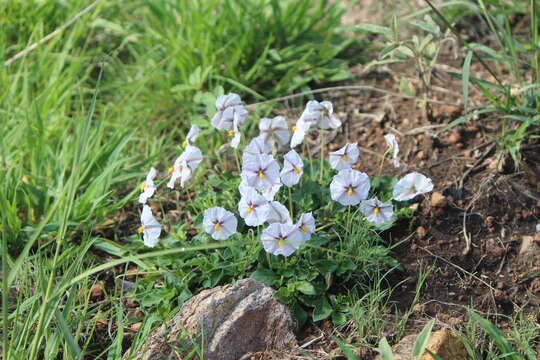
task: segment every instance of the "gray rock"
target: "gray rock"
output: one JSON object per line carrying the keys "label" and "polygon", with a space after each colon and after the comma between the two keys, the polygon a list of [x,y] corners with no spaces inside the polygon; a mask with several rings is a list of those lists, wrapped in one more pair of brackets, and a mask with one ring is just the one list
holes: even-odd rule
{"label": "gray rock", "polygon": [[296,345],[296,340],[292,330],[293,323],[289,309],[273,298],[274,290],[253,279],[243,279],[232,285],[219,287],[203,291],[186,302],[179,313],[170,321],[151,334],[147,341],[132,359],[139,360],[154,360],[177,359],[175,355],[178,349],[190,350],[195,347],[204,351],[204,360],[228,360],[239,359],[245,354],[270,350],[284,350]]}

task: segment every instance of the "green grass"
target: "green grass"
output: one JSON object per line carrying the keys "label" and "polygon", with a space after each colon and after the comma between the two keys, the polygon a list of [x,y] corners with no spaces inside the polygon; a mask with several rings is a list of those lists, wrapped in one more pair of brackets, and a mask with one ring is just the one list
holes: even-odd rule
{"label": "green grass", "polygon": [[[142,262],[126,256],[139,250],[123,249],[124,234],[133,232],[137,216],[134,204],[134,188],[150,163],[166,164],[175,157],[177,143],[190,121],[207,123],[211,100],[225,88],[243,94],[248,101],[286,94],[315,84],[347,79],[350,56],[344,53],[358,42],[341,34],[338,24],[344,8],[338,3],[331,5],[326,1],[220,1],[102,2],[61,33],[9,65],[0,67],[0,128],[0,163],[4,174],[0,182],[2,257],[2,293],[11,295],[2,297],[2,350],[4,358],[118,358],[124,349],[124,327],[131,321],[125,309],[117,305],[122,294],[119,290],[107,295],[107,301],[100,305],[89,305],[88,289],[102,268],[104,250],[121,257],[120,265],[129,261]],[[63,25],[91,2],[86,1],[46,2],[29,1],[0,3],[0,58],[3,62]],[[117,328],[109,328],[107,338],[99,340],[95,335],[99,319],[116,319]],[[138,341],[167,314],[148,315]],[[116,220],[122,210],[134,211],[123,225]]]}

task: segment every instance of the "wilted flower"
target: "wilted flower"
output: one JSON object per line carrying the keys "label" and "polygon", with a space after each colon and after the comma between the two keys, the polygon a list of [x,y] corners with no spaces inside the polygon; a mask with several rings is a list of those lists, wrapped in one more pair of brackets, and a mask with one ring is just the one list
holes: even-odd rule
{"label": "wilted flower", "polygon": [[245,161],[245,158],[249,156],[259,155],[264,154],[269,154],[271,150],[270,146],[265,143],[263,137],[262,139],[262,135],[257,137],[253,138],[243,152],[243,161]]}
{"label": "wilted flower", "polygon": [[432,180],[423,175],[419,173],[413,172],[400,179],[394,187],[393,192],[393,197],[395,200],[402,201],[409,200],[420,194],[426,193],[432,191],[433,187]]}
{"label": "wilted flower", "polygon": [[268,216],[269,210],[268,205],[268,201],[254,189],[250,188],[245,191],[240,200],[238,204],[238,210],[240,215],[248,226],[258,226],[264,223]]}
{"label": "wilted flower", "polygon": [[182,144],[182,145],[184,148],[188,146],[186,145],[191,145],[191,142],[194,142],[198,136],[200,132],[200,128],[198,126],[194,125],[192,125],[187,135],[185,140]]}
{"label": "wilted flower", "polygon": [[332,168],[338,170],[348,169],[358,161],[359,155],[359,151],[358,147],[356,143],[349,143],[340,149],[336,151],[329,153],[329,161]]}
{"label": "wilted flower", "polygon": [[299,181],[303,173],[303,164],[302,160],[296,151],[292,150],[284,155],[284,165],[282,170],[280,174],[281,182],[285,185],[289,187],[296,185]]}
{"label": "wilted flower", "polygon": [[268,189],[275,185],[280,183],[279,178],[279,166],[278,164],[271,155],[261,154],[263,155],[248,156],[243,159],[242,171],[241,175],[243,179],[245,179],[248,185],[260,191]]}
{"label": "wilted flower", "polygon": [[276,201],[270,201],[268,204],[268,210],[269,208],[268,215],[266,221],[271,224],[274,223],[292,224],[292,220],[291,220],[289,211],[285,206],[280,203]]}
{"label": "wilted flower", "polygon": [[263,230],[261,238],[265,251],[274,255],[279,255],[288,256],[298,249],[303,241],[302,236],[297,227],[289,224],[274,223],[269,225],[269,227]]}
{"label": "wilted flower", "polygon": [[260,135],[266,144],[271,145],[274,141],[278,143],[278,147],[285,146],[289,141],[291,135],[285,118],[281,116],[277,116],[272,119],[268,118],[262,118],[259,124]]}
{"label": "wilted flower", "polygon": [[221,130],[233,131],[233,124],[235,121],[238,127],[243,124],[247,117],[248,111],[244,107],[238,94],[231,93],[219,97],[216,101],[216,107],[218,111],[216,112],[211,121],[214,128]]}
{"label": "wilted flower", "polygon": [[339,118],[333,113],[333,106],[331,102],[327,101],[319,102],[315,100],[312,100],[307,103],[306,108],[303,115],[306,122],[314,123],[321,129],[335,129],[341,126],[341,122]]}
{"label": "wilted flower", "polygon": [[206,209],[204,213],[203,225],[206,232],[211,235],[212,238],[216,240],[224,240],[228,238],[236,232],[237,224],[237,220],[233,213],[224,209],[220,207],[211,207],[213,208]]}
{"label": "wilted flower", "polygon": [[167,184],[167,188],[173,189],[176,181],[179,177],[181,180],[181,187],[183,187],[185,182],[190,179],[194,171],[196,170],[203,158],[202,153],[199,148],[192,145],[187,145],[185,150],[175,161],[173,167],[168,170],[171,174],[171,178]]}
{"label": "wilted flower", "polygon": [[360,210],[365,216],[368,221],[375,224],[382,224],[388,222],[391,218],[393,214],[393,205],[381,202],[377,197],[367,200],[362,201],[360,205]]}
{"label": "wilted flower", "polygon": [[150,198],[154,194],[156,189],[154,185],[154,181],[153,181],[157,174],[157,173],[156,169],[152,167],[148,173],[145,182],[139,187],[142,192],[139,197],[139,203],[144,204],[146,203],[148,198]]}
{"label": "wilted flower", "polygon": [[150,207],[144,204],[140,219],[141,225],[137,230],[137,232],[143,235],[144,244],[149,247],[153,247],[157,244],[159,237],[161,233],[161,226],[157,220],[153,216]]}
{"label": "wilted flower", "polygon": [[400,162],[398,158],[399,148],[399,146],[396,137],[392,134],[388,134],[384,136],[386,142],[393,153],[393,161],[394,167],[400,167]]}
{"label": "wilted flower", "polygon": [[232,135],[232,138],[230,144],[232,148],[236,149],[238,146],[240,141],[241,135],[240,131],[239,130],[239,125],[237,121],[233,121],[233,130],[232,130],[228,133]]}
{"label": "wilted flower", "polygon": [[338,172],[338,174],[334,176],[330,185],[331,197],[334,200],[345,206],[350,205],[357,205],[363,200],[367,198],[370,188],[370,184],[368,175],[359,171],[351,169],[345,169]]}
{"label": "wilted flower", "polygon": [[315,220],[311,212],[307,213],[303,213],[300,217],[298,222],[296,225],[300,232],[302,236],[304,241],[308,241],[313,233],[315,232]]}

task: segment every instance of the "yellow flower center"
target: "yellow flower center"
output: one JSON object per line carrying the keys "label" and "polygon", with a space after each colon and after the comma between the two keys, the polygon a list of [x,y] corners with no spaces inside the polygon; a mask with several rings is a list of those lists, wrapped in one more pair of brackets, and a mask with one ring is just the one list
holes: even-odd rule
{"label": "yellow flower center", "polygon": [[184,167],[183,166],[182,164],[179,164],[178,167],[180,170]]}
{"label": "yellow flower center", "polygon": [[347,191],[347,195],[350,197],[351,195],[352,197],[353,191],[352,187],[349,187]]}
{"label": "yellow flower center", "polygon": [[296,131],[297,128],[294,124],[291,128],[293,132]]}
{"label": "yellow flower center", "polygon": [[234,130],[229,130],[228,133],[229,136],[233,136],[235,134]]}
{"label": "yellow flower center", "polygon": [[214,229],[217,233],[220,229],[220,224],[218,223],[216,223],[214,227]]}
{"label": "yellow flower center", "polygon": [[376,206],[373,210],[373,212],[376,216],[380,211],[378,207],[377,207]]}
{"label": "yellow flower center", "polygon": [[344,161],[348,161],[348,157],[345,153],[342,157],[343,162]]}
{"label": "yellow flower center", "polygon": [[144,226],[139,226],[137,229],[137,231],[139,234],[144,232]]}
{"label": "yellow flower center", "polygon": [[259,180],[264,180],[265,176],[262,170],[259,170],[258,175],[258,177],[261,179]]}
{"label": "yellow flower center", "polygon": [[147,184],[143,184],[141,185],[140,186],[140,190],[143,191],[144,191],[147,186]]}
{"label": "yellow flower center", "polygon": [[293,169],[294,173],[299,174],[300,172],[300,170],[296,168]]}
{"label": "yellow flower center", "polygon": [[185,148],[187,145],[187,141],[183,141],[182,143],[182,147]]}
{"label": "yellow flower center", "polygon": [[304,225],[303,224],[300,228],[301,231],[306,232],[308,231],[307,227]]}
{"label": "yellow flower center", "polygon": [[283,238],[280,238],[278,241],[278,247],[280,247],[280,248],[284,246],[284,242]]}
{"label": "yellow flower center", "polygon": [[250,214],[251,214],[251,213],[253,210],[253,205],[249,205],[246,210],[247,213]]}
{"label": "yellow flower center", "polygon": [[29,181],[27,177],[25,176],[24,175],[21,179],[21,181],[25,183],[29,183]]}
{"label": "yellow flower center", "polygon": [[171,174],[173,172],[173,168],[171,167],[169,167],[167,171],[168,171],[168,174]]}

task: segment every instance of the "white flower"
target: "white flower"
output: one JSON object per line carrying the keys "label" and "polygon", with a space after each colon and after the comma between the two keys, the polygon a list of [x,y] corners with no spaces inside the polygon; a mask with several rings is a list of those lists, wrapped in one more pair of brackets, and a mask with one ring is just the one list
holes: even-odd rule
{"label": "white flower", "polygon": [[245,146],[242,157],[244,162],[246,157],[251,156],[265,154],[269,154],[271,151],[271,147],[265,143],[263,138],[261,134],[260,136],[253,138],[246,148]]}
{"label": "white flower", "polygon": [[271,224],[274,223],[292,224],[292,222],[289,211],[285,206],[280,203],[276,201],[270,201],[268,204],[269,212],[266,221]]}
{"label": "white flower", "polygon": [[143,235],[144,244],[149,247],[153,247],[157,244],[159,237],[161,233],[161,226],[157,220],[153,216],[150,208],[148,205],[144,205],[140,219],[141,225],[137,230],[138,233],[142,233]]}
{"label": "white flower", "polygon": [[236,122],[238,127],[244,123],[248,113],[244,107],[238,94],[231,93],[219,97],[216,101],[217,112],[213,117],[211,121],[214,128],[221,130],[233,131],[233,123]]}
{"label": "white flower", "polygon": [[386,134],[384,137],[386,142],[393,153],[393,161],[394,167],[400,167],[400,162],[398,158],[399,148],[399,146],[396,138],[395,135],[391,134]]}
{"label": "white flower", "polygon": [[350,205],[357,205],[363,200],[367,198],[370,187],[370,183],[368,175],[359,171],[351,169],[345,169],[338,172],[338,174],[334,176],[330,185],[331,197],[334,200],[345,206]]}
{"label": "white flower", "polygon": [[156,189],[154,185],[154,181],[153,181],[157,174],[157,173],[156,169],[152,167],[148,173],[145,182],[139,187],[142,192],[139,197],[139,203],[144,204],[146,203],[148,198],[150,198],[154,194]]}
{"label": "white flower", "polygon": [[245,179],[248,185],[260,191],[266,190],[279,183],[279,173],[280,169],[278,164],[271,155],[260,155],[248,156],[243,159],[242,171],[241,175],[243,179]]}
{"label": "white flower", "polygon": [[261,238],[265,251],[274,255],[279,255],[288,256],[298,249],[303,241],[302,236],[297,227],[289,224],[273,223],[267,228],[263,230]]}
{"label": "white flower", "polygon": [[289,141],[291,135],[285,118],[281,116],[277,116],[272,119],[268,118],[262,118],[259,124],[259,129],[261,133],[260,137],[261,136],[266,144],[270,145],[270,147],[273,142],[277,142],[279,148],[280,147],[285,146]]}
{"label": "white flower", "polygon": [[230,135],[232,131],[232,136],[233,136],[230,143],[230,146],[235,149],[238,147],[240,140],[241,134],[239,130],[239,125],[237,121],[235,119],[233,122],[233,128],[234,129],[230,131],[229,132]]}
{"label": "white flower", "polygon": [[216,240],[224,240],[228,238],[236,232],[237,224],[237,220],[233,213],[224,209],[220,207],[212,207],[204,211],[203,225],[206,232],[211,235],[212,238]]}
{"label": "white flower", "polygon": [[199,165],[203,158],[202,153],[199,148],[192,145],[187,145],[185,150],[175,161],[173,167],[168,170],[171,174],[171,178],[167,184],[167,188],[173,189],[176,181],[179,177],[181,180],[181,187],[183,187],[185,182],[190,179],[192,175],[195,171]]}
{"label": "white flower", "polygon": [[274,184],[270,187],[259,192],[254,188],[250,186],[245,178],[241,178],[243,179],[239,185],[238,189],[241,195],[244,196],[248,190],[254,190],[261,194],[267,201],[273,201],[275,196],[275,195],[281,187],[283,185],[280,183],[276,183]]}
{"label": "white flower", "polygon": [[333,113],[333,106],[331,102],[327,101],[319,102],[315,100],[312,100],[307,103],[306,108],[302,116],[303,116],[305,121],[315,124],[321,129],[335,129],[341,127],[341,122],[339,118]]}
{"label": "white flower", "polygon": [[341,170],[349,168],[357,162],[359,157],[359,151],[358,147],[356,143],[349,143],[340,149],[334,152],[329,152],[329,161],[332,168],[337,170]]}
{"label": "white flower", "polygon": [[419,173],[413,172],[400,179],[394,187],[393,192],[393,198],[398,201],[402,201],[409,200],[420,194],[424,194],[433,190],[432,180],[423,175]]}
{"label": "white flower", "polygon": [[360,208],[361,212],[365,215],[367,220],[372,223],[377,224],[381,224],[385,223],[389,221],[393,215],[393,205],[381,202],[377,197],[372,199],[361,201]]}
{"label": "white flower", "polygon": [[192,125],[188,133],[184,142],[182,143],[182,147],[187,147],[187,145],[191,145],[191,142],[195,142],[195,141],[198,136],[200,132],[200,128],[198,126],[194,125]]}
{"label": "white flower", "polygon": [[304,241],[308,241],[313,233],[315,232],[315,220],[311,212],[307,213],[303,213],[300,217],[298,222],[296,225],[300,232],[304,240]]}
{"label": "white flower", "polygon": [[246,190],[242,196],[238,204],[238,210],[240,215],[248,226],[258,226],[262,224],[266,221],[269,211],[268,205],[268,201],[254,189],[251,188]]}
{"label": "white flower", "polygon": [[303,116],[300,117],[300,118],[292,128],[293,132],[293,134],[291,138],[291,145],[290,143],[291,148],[293,148],[302,143],[306,134],[309,129],[311,125],[311,123],[305,121]]}
{"label": "white flower", "polygon": [[296,151],[292,150],[284,155],[284,165],[280,175],[281,182],[285,185],[289,187],[296,185],[299,181],[303,173],[303,164],[302,160]]}
{"label": "white flower", "polygon": [[274,183],[272,186],[262,190],[261,193],[261,195],[265,197],[268,201],[273,201],[276,194],[278,192],[282,185],[279,181],[279,179],[278,178],[278,183]]}

